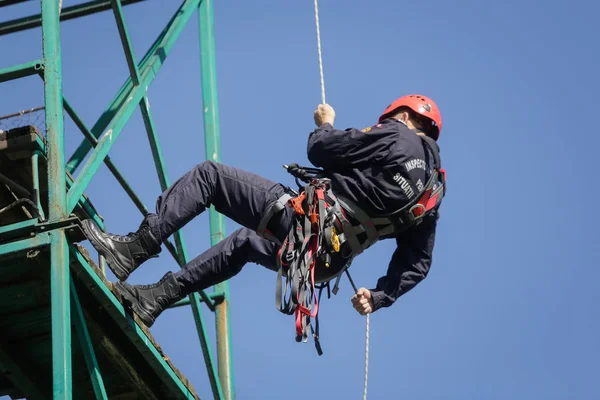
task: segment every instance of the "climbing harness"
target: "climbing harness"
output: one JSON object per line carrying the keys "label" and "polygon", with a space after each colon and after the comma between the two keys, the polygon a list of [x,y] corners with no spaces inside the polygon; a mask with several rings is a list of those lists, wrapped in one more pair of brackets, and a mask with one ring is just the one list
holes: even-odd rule
{"label": "climbing harness", "polygon": [[[330,291],[329,282],[335,279],[333,294],[337,293],[341,276],[345,272],[349,275],[348,269],[354,257],[361,253],[383,237],[389,237],[422,222],[425,217],[435,212],[445,193],[445,172],[441,167],[437,144],[428,137],[420,136],[426,149],[426,162],[429,167],[429,178],[417,197],[400,209],[388,215],[371,217],[354,202],[332,192],[330,180],[324,170],[304,167],[294,164],[285,167],[296,179],[299,189],[294,195],[286,194],[270,205],[261,219],[257,233],[262,236],[278,243],[277,263],[278,267],[276,294],[276,306],[282,313],[295,315],[297,341],[307,341],[309,334],[313,336],[317,351],[321,356],[322,350],[319,340],[318,311],[322,290],[326,288]],[[293,211],[292,224],[282,243],[266,228],[273,217],[285,207],[290,207]],[[315,318],[315,326],[310,322]]]}
{"label": "climbing harness", "polygon": [[[310,332],[313,336],[318,354],[322,354],[318,333],[318,309],[322,290],[326,288],[336,294],[342,274],[346,272],[356,293],[356,288],[351,280],[348,270],[354,258],[382,238],[392,236],[422,222],[425,217],[436,212],[445,192],[445,172],[442,168],[437,145],[431,138],[420,136],[426,149],[426,162],[429,167],[429,178],[419,194],[400,209],[388,215],[371,217],[355,203],[344,197],[333,193],[330,180],[324,170],[304,167],[294,164],[284,166],[296,179],[299,189],[294,196],[286,194],[270,205],[263,216],[257,231],[261,236],[277,242],[280,247],[277,256],[278,271],[276,293],[276,307],[285,314],[295,314],[297,341],[307,341]],[[273,217],[285,207],[290,207],[293,211],[292,224],[282,243],[265,228]],[[329,283],[335,279],[334,289],[330,290]],[[315,328],[311,323],[311,318],[315,319]]]}

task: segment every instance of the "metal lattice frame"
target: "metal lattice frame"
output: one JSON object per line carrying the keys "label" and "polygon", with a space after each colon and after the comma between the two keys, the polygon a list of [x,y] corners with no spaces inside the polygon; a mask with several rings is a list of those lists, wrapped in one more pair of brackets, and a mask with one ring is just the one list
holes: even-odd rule
{"label": "metal lattice frame", "polygon": [[[69,271],[69,257],[76,257],[86,269],[91,269],[69,241],[64,232],[64,224],[76,206],[85,202],[81,197],[104,162],[143,215],[148,210],[107,155],[134,111],[140,107],[150,143],[161,187],[165,191],[169,183],[158,137],[149,108],[146,93],[183,29],[196,12],[199,19],[199,39],[200,45],[206,157],[214,161],[220,161],[219,136],[219,119],[216,82],[212,0],[184,0],[177,11],[140,62],[136,63],[123,12],[122,6],[144,0],[96,0],[60,9],[57,0],[41,0],[41,14],[25,18],[0,23],[0,35],[41,26],[43,41],[43,58],[0,70],[0,83],[38,74],[43,80],[48,176],[38,178],[48,180],[48,216],[42,214],[33,220],[1,228],[5,234],[29,224],[47,224],[46,232],[36,236],[0,245],[0,256],[42,246],[49,246],[51,255],[51,289],[53,388],[54,399],[71,399],[72,387],[71,340],[70,320],[75,324],[77,337],[86,349],[85,360],[90,370],[94,391],[98,399],[106,399],[102,376],[98,373],[96,361],[78,298]],[[91,129],[86,126],[73,107],[63,96],[60,34],[60,21],[79,17],[112,9],[116,20],[130,75],[107,108]],[[229,288],[227,282],[215,286],[213,293],[193,294],[176,306],[191,305],[213,392],[215,399],[231,399],[235,397],[232,371],[228,308]],[[86,138],[69,159],[65,156],[63,119],[65,110]],[[215,363],[207,335],[201,307],[201,301],[216,315],[218,367]],[[182,234],[178,232],[174,236],[175,245],[169,242],[164,244],[182,267],[187,262],[188,257]],[[212,245],[224,238],[223,217],[211,207],[209,212]],[[113,295],[91,271],[89,279],[91,284],[97,284],[105,296]],[[67,180],[67,172],[74,174],[81,167],[74,181]],[[0,6],[17,3],[21,0],[5,0]],[[102,228],[102,222],[97,214],[91,215]],[[38,154],[34,153],[33,165],[37,165]],[[84,159],[91,150],[91,155],[84,164]],[[117,303],[118,312],[124,312],[122,308]]]}

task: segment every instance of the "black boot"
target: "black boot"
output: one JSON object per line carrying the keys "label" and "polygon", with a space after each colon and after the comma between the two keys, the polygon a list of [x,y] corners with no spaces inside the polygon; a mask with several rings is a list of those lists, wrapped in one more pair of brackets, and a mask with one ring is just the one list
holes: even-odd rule
{"label": "black boot", "polygon": [[167,272],[159,282],[149,285],[131,285],[125,282],[117,282],[115,286],[123,298],[125,306],[130,307],[140,318],[144,322],[146,326],[151,327],[154,323],[156,318],[169,306],[186,297],[172,272]]}
{"label": "black boot", "polygon": [[144,220],[137,231],[124,236],[107,233],[102,232],[96,224],[91,220],[83,220],[82,227],[86,236],[97,251],[105,257],[110,268],[120,281],[126,280],[129,276],[137,267],[150,258],[158,257],[158,255],[161,251],[160,243],[152,233],[148,224]]}

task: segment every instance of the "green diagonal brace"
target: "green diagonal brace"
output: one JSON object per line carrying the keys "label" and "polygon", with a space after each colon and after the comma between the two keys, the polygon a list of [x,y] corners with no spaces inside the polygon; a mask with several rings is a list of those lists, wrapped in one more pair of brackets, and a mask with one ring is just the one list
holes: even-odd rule
{"label": "green diagonal brace", "polygon": [[108,400],[103,380],[97,361],[91,339],[88,331],[83,312],[75,286],[72,277],[70,281],[71,291],[71,300],[73,312],[75,319],[75,326],[84,357],[89,373],[96,399]]}
{"label": "green diagonal brace", "polygon": [[122,130],[144,96],[178,37],[189,20],[200,0],[185,0],[173,23],[149,61],[149,65],[141,72],[142,78],[139,86],[134,87],[129,94],[125,103],[117,112],[113,120],[107,127],[106,131],[101,135],[98,145],[78,176],[74,184],[69,191],[67,211],[71,212],[89,184],[112,146],[116,141]]}
{"label": "green diagonal brace", "polygon": [[111,2],[117,25],[127,62],[130,71],[130,75],[135,86],[138,85],[140,81],[140,76],[138,66],[135,60],[135,58],[124,17],[122,7],[121,0],[111,0]]}

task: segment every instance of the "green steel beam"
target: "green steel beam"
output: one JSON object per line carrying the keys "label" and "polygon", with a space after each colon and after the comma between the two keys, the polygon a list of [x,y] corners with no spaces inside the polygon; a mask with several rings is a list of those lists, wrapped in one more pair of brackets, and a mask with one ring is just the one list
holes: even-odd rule
{"label": "green steel beam", "polygon": [[[166,384],[173,393],[175,398],[179,398],[179,394],[188,399],[194,399],[194,396],[177,376],[171,367],[165,360],[152,343],[141,328],[125,310],[124,306],[119,302],[115,296],[90,265],[85,258],[73,244],[69,245],[71,253],[77,260],[79,264],[75,273],[78,279],[81,279],[88,286],[98,290],[91,290],[90,293],[97,299],[100,304],[123,331],[131,342],[132,346],[135,346],[147,362],[152,366],[160,379]],[[160,368],[153,367],[159,364]]]}
{"label": "green steel beam", "polygon": [[33,237],[44,234],[46,232],[50,232],[56,229],[63,229],[68,232],[72,232],[76,227],[80,220],[75,216],[73,216],[62,220],[52,222],[44,221],[40,222],[37,218],[23,221],[2,227],[0,231],[0,241],[19,240],[26,237]]}
{"label": "green steel beam", "polygon": [[[59,20],[64,21],[92,14],[104,11],[111,10],[111,5],[110,0],[96,0],[63,8]],[[42,26],[42,15],[39,14],[0,23],[0,36]],[[127,5],[139,2],[145,0],[123,0],[123,5]]]}
{"label": "green steel beam", "polygon": [[[199,6],[198,14],[199,22],[202,92],[204,130],[206,158],[220,163],[220,136],[215,49],[213,0],[203,0]],[[219,376],[226,400],[235,399],[233,366],[231,352],[231,343],[229,309],[229,285],[226,281],[214,286],[214,291],[224,293],[225,299],[216,306],[216,321]],[[225,237],[225,229],[222,215],[211,206],[209,212],[209,216],[211,236],[211,245],[215,245]]]}
{"label": "green steel beam", "polygon": [[[38,247],[45,246],[50,244],[50,238],[49,233],[43,233],[35,236],[31,238],[25,239],[19,241],[7,243],[0,246],[0,260],[4,256],[9,254],[18,252],[26,250],[30,250]],[[4,265],[8,267],[8,264]],[[1,262],[0,266],[2,266]]]}
{"label": "green steel beam", "polygon": [[5,235],[8,233],[11,233],[15,231],[19,231],[30,228],[38,223],[38,218],[33,218],[8,225],[0,226],[0,242],[6,239]]}
{"label": "green steel beam", "polygon": [[[101,115],[92,128],[91,131],[97,139],[103,133],[118,111],[122,107],[129,97],[134,85],[131,77],[128,77],[107,108]],[[163,57],[167,57],[160,49],[168,32],[172,32],[172,27],[181,12],[181,7],[173,16],[167,25],[159,35],[147,52],[139,65],[139,70],[143,70],[153,61],[157,54]],[[89,142],[84,140],[78,147],[69,160],[66,168],[72,173],[77,169],[84,159],[91,148]]]}
{"label": "green steel beam", "polygon": [[189,20],[199,0],[185,0],[180,8],[170,30],[166,34],[160,46],[156,50],[156,54],[150,59],[149,64],[141,73],[142,77],[140,84],[132,89],[127,102],[120,108],[100,139],[97,146],[77,177],[74,184],[69,190],[67,211],[71,212],[89,184],[112,146],[115,143],[127,122],[144,96],[178,37]]}
{"label": "green steel beam", "polygon": [[26,63],[1,69],[0,70],[0,83],[21,78],[39,73],[39,71],[43,69],[43,60],[37,60],[30,62]]}
{"label": "green steel beam", "polygon": [[53,387],[54,399],[72,400],[72,373],[70,307],[69,262],[68,243],[64,231],[60,230],[50,231],[51,239],[51,310],[53,373]]}
{"label": "green steel beam", "polygon": [[111,0],[111,2],[117,25],[129,69],[131,78],[134,85],[139,85],[140,79],[139,71],[129,36],[123,13],[121,0]]}
{"label": "green steel beam", "polygon": [[[43,52],[45,65],[44,78],[45,112],[48,164],[48,188],[49,218],[50,222],[59,221],[67,216],[66,203],[66,175],[64,155],[64,132],[61,53],[60,45],[59,4],[54,0],[42,0],[42,24]],[[53,387],[54,399],[70,400],[72,396],[72,373],[70,315],[69,257],[65,233],[61,230],[50,231],[51,241],[50,247],[51,269],[52,358],[53,362]]]}
{"label": "green steel beam", "polygon": [[97,399],[108,400],[103,380],[97,361],[94,350],[91,338],[88,331],[86,322],[73,279],[71,277],[70,286],[72,295],[71,299],[72,307],[74,311],[75,320],[74,322],[76,330],[88,370],[90,374],[90,379],[92,383],[93,389]]}
{"label": "green steel beam", "polygon": [[169,186],[169,180],[167,175],[166,168],[159,141],[156,128],[155,128],[150,109],[150,105],[147,97],[144,97],[140,105],[141,112],[150,144],[151,149],[153,156],[160,185],[162,191],[165,191]]}
{"label": "green steel beam", "polygon": [[32,380],[25,374],[21,368],[5,350],[0,347],[0,363],[6,370],[10,372],[7,376],[10,380],[18,389],[24,393],[27,399],[36,400],[42,400],[46,399],[42,394],[40,390]]}
{"label": "green steel beam", "polygon": [[52,221],[61,219],[67,214],[66,205],[66,191],[64,153],[64,128],[61,57],[59,25],[58,16],[58,2],[49,0],[42,0],[43,26],[42,26],[45,67],[44,77],[45,111],[45,120],[47,135],[48,176],[49,180],[48,185],[49,217]]}
{"label": "green steel beam", "polygon": [[12,240],[16,240],[20,239],[34,235],[38,229],[37,224],[39,223],[39,219],[36,217],[22,221],[8,225],[0,227],[0,242],[6,242]]}

